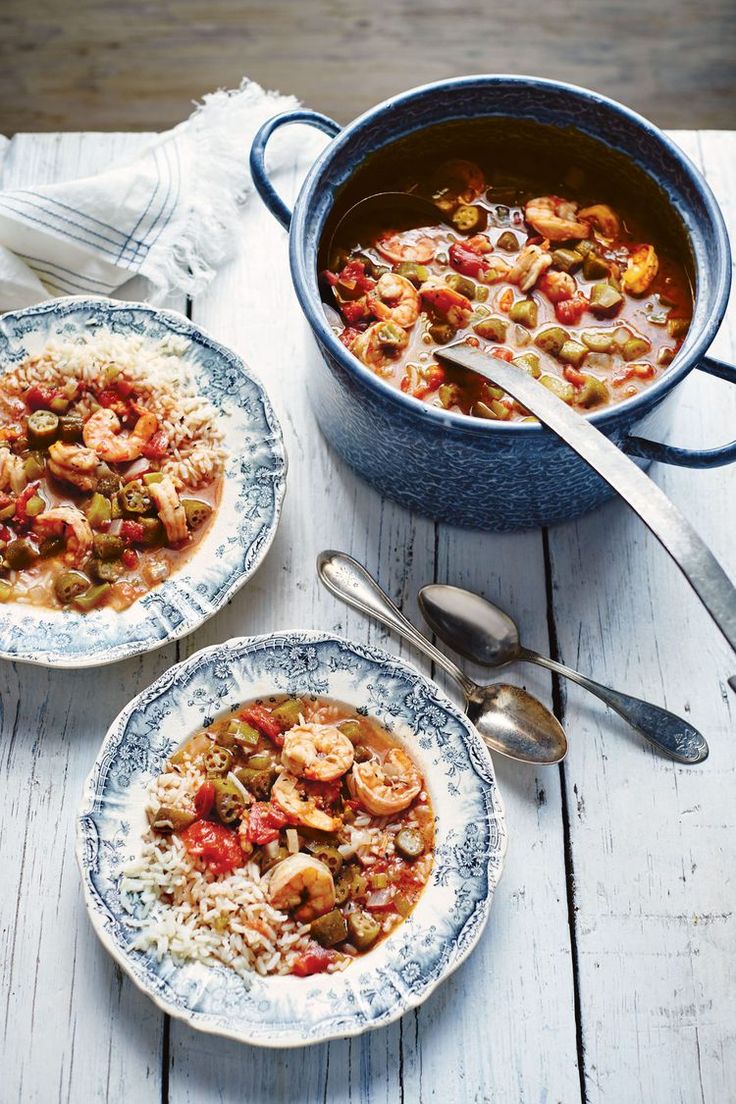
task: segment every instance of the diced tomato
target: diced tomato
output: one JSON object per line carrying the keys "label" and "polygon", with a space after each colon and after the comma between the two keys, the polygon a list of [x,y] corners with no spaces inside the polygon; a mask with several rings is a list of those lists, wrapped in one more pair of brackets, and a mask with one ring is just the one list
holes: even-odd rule
{"label": "diced tomato", "polygon": [[289,819],[283,811],[273,804],[265,802],[254,802],[248,810],[248,820],[247,837],[253,844],[264,845],[278,838],[280,829],[284,827],[290,823]]}
{"label": "diced tomato", "polygon": [[0,492],[0,510],[4,509],[10,505],[13,501],[12,496],[4,492]]}
{"label": "diced tomato", "polygon": [[466,247],[468,243],[453,242],[450,246],[448,252],[450,265],[457,271],[463,275],[477,278],[484,267],[483,255]]}
{"label": "diced tomato", "polygon": [[283,746],[282,729],[280,724],[265,707],[257,704],[246,708],[239,713],[239,718],[254,727],[264,735],[279,745]]}
{"label": "diced tomato", "polygon": [[340,311],[347,324],[351,326],[370,317],[370,311],[367,302],[364,297],[359,299],[342,302],[339,305]]}
{"label": "diced tomato", "polygon": [[120,404],[122,398],[116,388],[106,388],[97,393],[97,400],[102,407],[109,408],[113,408]]}
{"label": "diced tomato", "polygon": [[563,371],[563,374],[566,379],[575,386],[578,387],[582,386],[585,382],[586,376],[571,365],[566,365]]}
{"label": "diced tomato", "polygon": [[[438,389],[445,382],[445,369],[439,365],[432,365],[420,378],[419,382],[412,393],[417,399],[423,399],[428,395]],[[404,389],[404,381],[402,380],[402,389]],[[407,381],[409,377],[404,377]]]}
{"label": "diced tomato", "polygon": [[501,359],[510,363],[513,361],[513,351],[505,347],[495,347],[490,350],[492,356],[498,359]]}
{"label": "diced tomato", "polygon": [[48,409],[53,399],[61,396],[60,392],[44,388],[34,385],[27,390],[24,395],[24,399],[29,408],[33,411],[41,409]]}
{"label": "diced tomato", "polygon": [[4,525],[0,525],[0,540],[7,542],[12,539],[12,534],[9,528]]}
{"label": "diced tomato", "polygon": [[124,543],[130,544],[139,542],[143,540],[145,536],[145,528],[141,523],[127,519],[122,522],[120,530],[120,536]]}
{"label": "diced tomato", "polygon": [[308,784],[310,794],[317,799],[319,804],[326,808],[334,806],[340,796],[342,779],[325,782],[311,782]]}
{"label": "diced tomato", "polygon": [[214,804],[215,796],[215,788],[214,783],[210,780],[206,780],[199,788],[194,798],[194,806],[196,814],[200,818],[206,817],[211,811]]}
{"label": "diced tomato", "polygon": [[656,373],[655,367],[647,363],[635,363],[627,366],[625,370],[613,378],[611,382],[614,386],[619,387],[624,383],[634,378],[643,379],[648,379],[653,378]]}
{"label": "diced tomato", "polygon": [[207,820],[198,820],[180,833],[180,837],[188,853],[202,858],[215,875],[225,874],[243,865],[246,860],[236,832],[221,825]]}
{"label": "diced tomato", "polygon": [[335,958],[334,951],[315,945],[304,952],[296,959],[292,968],[293,974],[299,977],[305,977],[326,971]]}
{"label": "diced tomato", "polygon": [[375,287],[376,281],[371,278],[366,274],[364,262],[356,259],[347,263],[343,268],[339,274],[339,281],[345,285],[353,285],[356,289],[366,292],[371,290]]}
{"label": "diced tomato", "polygon": [[29,521],[26,512],[26,506],[29,500],[37,494],[39,489],[40,484],[36,482],[27,486],[20,494],[16,500],[15,514],[14,515],[16,522],[21,525],[26,525]]}
{"label": "diced tomato", "polygon": [[127,569],[131,569],[135,567],[138,561],[138,554],[133,548],[125,548],[121,556],[122,562]]}
{"label": "diced tomato", "polygon": [[338,336],[340,341],[348,348],[350,348],[355,339],[358,335],[360,331],[353,327],[346,327]]}
{"label": "diced tomato", "polygon": [[115,385],[120,395],[124,399],[128,399],[133,394],[134,388],[134,384],[124,378],[120,377],[116,381]]}
{"label": "diced tomato", "polygon": [[167,434],[162,430],[158,430],[142,448],[142,455],[148,459],[153,460],[160,460],[166,455],[169,445],[169,439]]}
{"label": "diced tomato", "polygon": [[555,313],[558,320],[565,325],[577,325],[580,321],[582,316],[588,308],[588,301],[581,293],[577,293],[576,295],[569,299],[564,300],[555,304]]}

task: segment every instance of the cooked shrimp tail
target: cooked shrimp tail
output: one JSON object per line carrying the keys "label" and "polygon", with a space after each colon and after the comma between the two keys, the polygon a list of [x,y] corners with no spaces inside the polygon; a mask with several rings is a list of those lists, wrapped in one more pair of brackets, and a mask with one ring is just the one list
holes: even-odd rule
{"label": "cooked shrimp tail", "polygon": [[376,757],[362,763],[354,763],[352,773],[352,781],[356,797],[370,813],[379,816],[390,816],[407,808],[420,792],[422,785],[422,777],[407,753],[398,748],[392,748],[382,762]]}
{"label": "cooked shrimp tail", "polygon": [[282,752],[282,763],[287,770],[296,775],[314,781],[333,781],[345,774],[353,764],[354,754],[353,744],[336,726],[329,724],[321,724],[312,722],[295,726],[285,734]]}
{"label": "cooked shrimp tail", "polygon": [[73,506],[61,506],[46,511],[35,518],[33,529],[39,537],[64,536],[66,541],[65,561],[74,566],[80,566],[91,552],[93,545],[93,535],[88,521],[79,509]]}
{"label": "cooked shrimp tail", "polygon": [[268,889],[270,902],[274,908],[293,913],[297,920],[308,922],[331,911],[335,905],[335,889],[333,877],[328,867],[316,858],[302,853],[297,853],[285,859],[272,868],[269,878]]}
{"label": "cooked shrimp tail", "polygon": [[93,413],[84,425],[83,432],[84,444],[95,452],[100,459],[112,463],[125,463],[139,458],[142,454],[142,450],[157,429],[158,423],[156,416],[149,412],[142,412],[130,434],[123,433],[119,417],[112,409],[103,407]]}

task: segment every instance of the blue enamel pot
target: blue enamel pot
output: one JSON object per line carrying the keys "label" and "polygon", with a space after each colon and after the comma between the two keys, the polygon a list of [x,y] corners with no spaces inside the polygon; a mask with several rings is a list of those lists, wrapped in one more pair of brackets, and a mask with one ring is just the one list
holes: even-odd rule
{"label": "blue enamel pot", "polygon": [[[322,353],[308,387],[324,435],[346,462],[372,485],[410,509],[451,524],[502,531],[532,528],[575,518],[595,508],[612,495],[613,491],[553,434],[537,424],[493,422],[432,408],[388,385],[355,358],[334,335],[321,307],[316,260],[322,232],[338,192],[370,155],[401,138],[440,123],[490,117],[525,119],[579,131],[625,156],[653,180],[679,216],[690,241],[695,277],[694,315],[686,341],[667,373],[635,397],[588,415],[591,421],[644,467],[654,460],[692,467],[712,467],[736,460],[736,442],[707,450],[691,450],[660,443],[667,433],[678,386],[694,368],[736,384],[736,369],[705,356],[724,316],[730,284],[730,251],[724,221],[710,189],[690,160],[655,126],[623,106],[590,91],[562,83],[517,76],[472,76],[419,87],[379,104],[342,129],[329,118],[304,109],[273,117],[258,131],[251,152],[251,168],[257,191],[276,218],[289,230],[291,272],[297,296]],[[292,213],[276,192],[267,175],[264,158],[269,136],[278,128],[291,123],[309,123],[333,137],[308,173]]]}

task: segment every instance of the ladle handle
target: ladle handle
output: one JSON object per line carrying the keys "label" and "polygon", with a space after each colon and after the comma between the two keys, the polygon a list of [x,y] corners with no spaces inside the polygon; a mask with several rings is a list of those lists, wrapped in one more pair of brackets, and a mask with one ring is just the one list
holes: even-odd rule
{"label": "ladle handle", "polygon": [[533,662],[573,681],[586,689],[604,702],[653,745],[674,760],[692,765],[704,761],[708,755],[708,745],[702,734],[689,723],[663,708],[609,688],[556,661],[532,651],[523,650],[519,657]]}
{"label": "ladle handle", "polygon": [[326,588],[349,605],[374,618],[406,640],[432,660],[457,682],[468,700],[472,699],[476,690],[475,684],[445,655],[436,648],[407,620],[364,567],[347,554],[332,550],[327,550],[320,553],[317,560],[318,575]]}

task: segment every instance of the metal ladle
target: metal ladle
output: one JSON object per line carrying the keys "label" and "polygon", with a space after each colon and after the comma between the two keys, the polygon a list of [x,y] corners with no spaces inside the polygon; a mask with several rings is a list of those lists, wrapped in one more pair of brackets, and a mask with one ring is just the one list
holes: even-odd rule
{"label": "metal ladle", "polygon": [[574,681],[602,700],[659,750],[678,762],[692,764],[703,762],[707,758],[709,749],[705,738],[689,723],[662,708],[606,687],[560,663],[522,646],[517,625],[506,613],[476,593],[450,585],[430,584],[419,591],[419,605],[427,622],[438,637],[460,654],[485,666],[496,668],[517,661],[535,663]]}
{"label": "metal ladle", "polygon": [[373,236],[377,230],[418,228],[424,226],[436,226],[445,223],[446,219],[442,211],[431,201],[411,193],[392,191],[375,193],[360,200],[346,211],[335,227],[331,235],[326,256],[332,256],[334,243],[359,239],[362,231],[368,230],[369,236]]}
{"label": "metal ladle", "polygon": [[319,554],[317,561],[318,576],[328,590],[351,606],[373,617],[416,647],[439,666],[457,682],[465,696],[465,711],[489,749],[521,762],[549,765],[561,762],[567,751],[567,740],[564,730],[551,712],[538,700],[521,688],[507,684],[479,685],[466,676],[451,660],[426,640],[402,614],[362,565],[345,553],[329,550]]}

